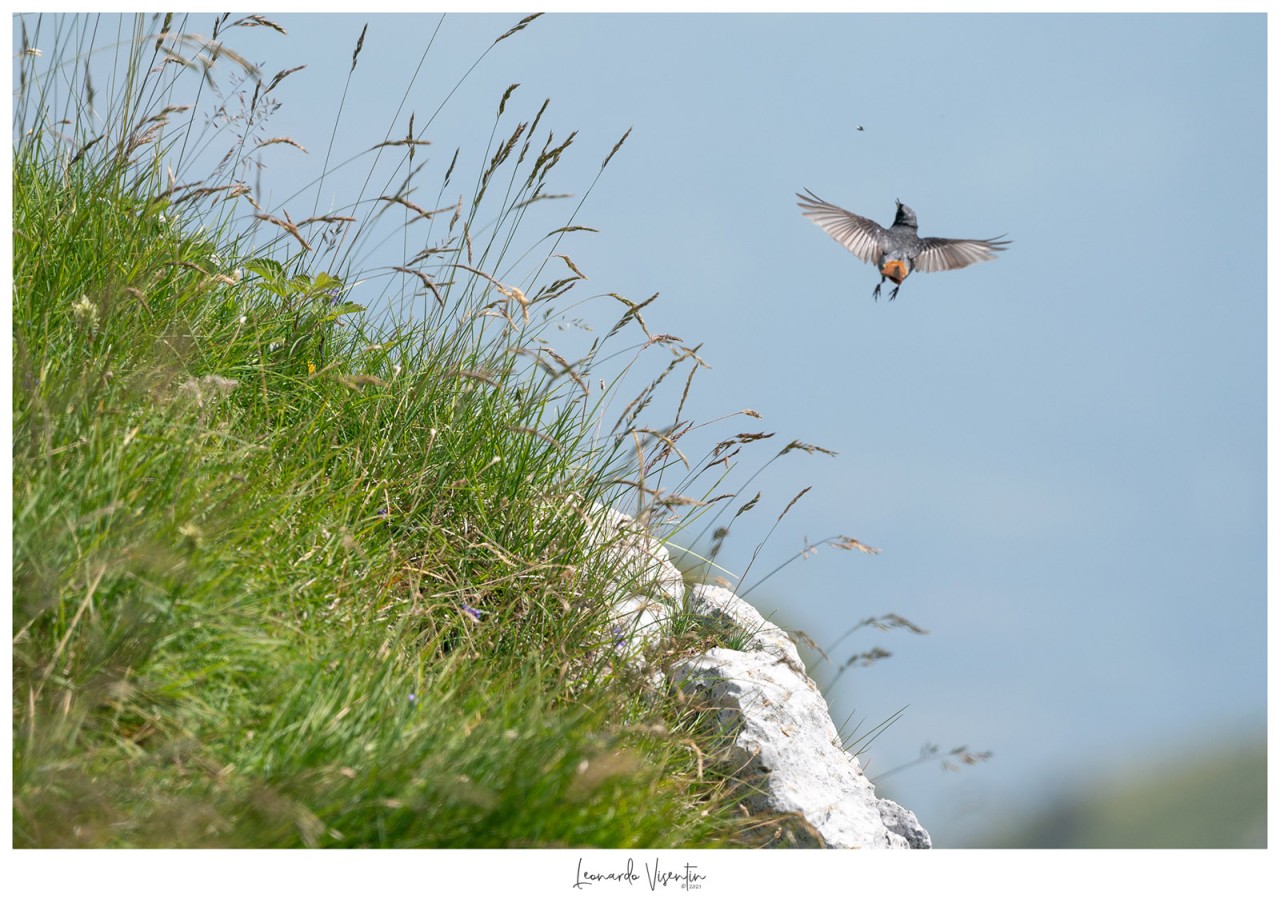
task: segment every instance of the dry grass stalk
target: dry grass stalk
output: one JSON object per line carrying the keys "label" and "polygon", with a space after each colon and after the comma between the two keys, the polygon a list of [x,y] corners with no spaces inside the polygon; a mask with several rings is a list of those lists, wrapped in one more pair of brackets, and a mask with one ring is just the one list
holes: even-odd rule
{"label": "dry grass stalk", "polygon": [[636,303],[616,293],[611,292],[606,294],[627,306],[628,310],[610,330],[606,335],[605,340],[614,335],[633,319],[637,321],[647,338],[651,335],[644,320],[639,311],[658,299],[659,293],[654,294],[640,303]]}
{"label": "dry grass stalk", "polygon": [[277,72],[269,84],[262,92],[264,95],[270,93],[280,83],[286,78],[295,73],[305,68],[305,64]]}
{"label": "dry grass stalk", "polygon": [[356,390],[369,385],[383,387],[387,386],[387,382],[376,376],[365,374],[355,374],[353,375],[335,375],[334,379],[345,386]]}
{"label": "dry grass stalk", "polygon": [[624,134],[614,146],[601,164],[601,169],[605,168],[613,157],[621,148],[631,133],[632,129],[630,126]]}
{"label": "dry grass stalk", "polygon": [[495,40],[494,45],[512,36],[525,28],[531,23],[542,15],[542,13],[537,13],[526,16],[522,19],[514,26]]}
{"label": "dry grass stalk", "polygon": [[498,110],[498,117],[501,117],[505,110],[505,106],[509,98],[519,86],[519,83],[513,83],[506,89],[501,98]]}
{"label": "dry grass stalk", "polygon": [[548,232],[547,237],[557,234],[564,234],[579,231],[586,231],[594,233],[598,233],[598,229],[586,226],[575,225],[558,228]]}
{"label": "dry grass stalk", "polygon": [[574,196],[573,194],[563,193],[552,194],[538,193],[533,196],[517,203],[512,206],[512,211],[524,208],[533,203],[545,200],[562,199],[570,198]]}
{"label": "dry grass stalk", "polygon": [[430,218],[433,213],[429,212],[423,208],[403,197],[399,196],[390,196],[385,195],[378,197],[378,200],[388,203],[395,203],[403,206],[418,214],[419,218]]}
{"label": "dry grass stalk", "polygon": [[551,437],[532,427],[518,426],[508,426],[507,430],[516,433],[528,434],[544,442],[560,451],[565,449],[564,445],[559,441]]}
{"label": "dry grass stalk", "polygon": [[813,488],[810,486],[806,486],[792,499],[778,516],[776,521],[780,521],[787,514],[797,501]]}
{"label": "dry grass stalk", "polygon": [[310,251],[313,249],[301,234],[297,227],[290,219],[287,212],[285,214],[286,218],[283,220],[265,213],[255,213],[255,218],[266,221],[283,229],[297,240],[305,250]]}
{"label": "dry grass stalk", "polygon": [[220,192],[227,192],[227,200],[249,193],[249,189],[246,185],[238,183],[232,183],[223,185],[204,187],[198,187],[188,184],[174,186],[163,194],[159,195],[158,199],[163,197],[167,194],[188,188],[192,189],[173,200],[173,204],[177,205],[193,201]]}
{"label": "dry grass stalk", "polygon": [[231,24],[231,27],[267,27],[283,35],[287,35],[287,31],[280,25],[267,19],[263,15],[252,14],[244,17]]}
{"label": "dry grass stalk", "polygon": [[384,141],[374,145],[369,149],[378,149],[383,147],[396,146],[406,146],[410,147],[425,146],[429,146],[431,142],[426,140],[407,137],[399,139]]}
{"label": "dry grass stalk", "polygon": [[[687,470],[691,467],[688,460],[685,456],[679,449],[677,445],[677,439],[653,429],[647,428],[636,428],[634,432],[647,434],[653,437],[664,445],[667,451],[675,453],[685,465]],[[665,453],[659,458],[665,457]]]}
{"label": "dry grass stalk", "polygon": [[449,244],[445,244],[440,246],[425,248],[409,260],[409,265],[414,265],[428,258],[433,255],[446,253],[455,251],[457,248]]}
{"label": "dry grass stalk", "polygon": [[144,131],[139,132],[135,131],[131,136],[127,144],[123,154],[127,158],[132,156],[133,152],[139,148],[152,142],[163,129],[163,124],[158,123],[152,125]]}
{"label": "dry grass stalk", "polygon": [[273,137],[256,142],[255,149],[259,149],[276,144],[286,144],[294,147],[305,153],[308,152],[301,144],[290,138],[286,137]]}
{"label": "dry grass stalk", "polygon": [[167,122],[167,118],[170,114],[188,111],[192,107],[188,104],[186,105],[172,105],[164,107],[160,112],[143,121],[148,122],[158,122],[163,123]]}
{"label": "dry grass stalk", "polygon": [[367,32],[368,24],[366,23],[363,27],[358,38],[353,54],[349,73],[354,71],[357,64],[358,58],[362,49],[365,37]]}
{"label": "dry grass stalk", "polygon": [[584,395],[589,395],[589,388],[585,382],[571,364],[561,355],[549,347],[542,347],[540,352],[544,352],[562,366],[562,373],[568,375],[581,389]]}
{"label": "dry grass stalk", "polygon": [[[155,35],[157,51],[168,37],[169,46],[165,60],[176,62],[187,68],[201,70],[207,78],[216,59],[223,58],[231,60],[246,73],[255,78],[259,78],[260,72],[258,67],[238,53],[217,40],[208,39],[196,34],[183,33],[170,35],[163,33]],[[183,46],[195,49],[194,58],[189,59],[181,55],[174,47]]]}
{"label": "dry grass stalk", "polygon": [[491,386],[499,386],[500,382],[495,374],[490,371],[478,369],[466,369],[456,368],[446,372],[449,376],[480,381]]}
{"label": "dry grass stalk", "polygon": [[82,159],[89,149],[104,139],[105,135],[101,135],[83,145],[67,164],[68,169],[76,164]]}
{"label": "dry grass stalk", "polygon": [[297,227],[302,227],[306,225],[318,222],[325,223],[350,223],[358,220],[354,217],[350,216],[332,215],[324,215],[310,217],[297,223]]}
{"label": "dry grass stalk", "polygon": [[832,456],[838,455],[837,452],[815,445],[793,440],[784,449],[779,452],[779,456],[784,455],[794,449],[798,449],[810,454],[817,452]]}
{"label": "dry grass stalk", "polygon": [[568,255],[564,254],[554,254],[554,258],[559,258],[563,260],[573,273],[583,280],[589,280],[585,274],[575,265]]}
{"label": "dry grass stalk", "polygon": [[461,268],[488,281],[502,294],[509,299],[518,303],[521,307],[525,324],[530,322],[529,310],[529,302],[520,288],[507,286],[482,271],[467,265],[456,263],[452,267]]}
{"label": "dry grass stalk", "polygon": [[829,541],[829,545],[835,548],[847,550],[857,550],[870,555],[881,554],[881,549],[863,543],[855,538],[846,536],[842,536]]}
{"label": "dry grass stalk", "polygon": [[401,266],[394,266],[392,270],[416,276],[421,282],[424,288],[430,291],[434,296],[442,310],[445,306],[445,301],[436,284],[422,271]]}

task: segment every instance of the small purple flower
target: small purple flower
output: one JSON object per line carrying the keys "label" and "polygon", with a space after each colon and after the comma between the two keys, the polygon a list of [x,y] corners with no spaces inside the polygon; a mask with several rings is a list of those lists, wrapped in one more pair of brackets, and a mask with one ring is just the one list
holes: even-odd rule
{"label": "small purple flower", "polygon": [[481,615],[485,613],[467,604],[463,603],[459,605],[463,612],[477,621],[481,621]]}
{"label": "small purple flower", "polygon": [[614,646],[615,651],[621,651],[626,647],[628,642],[627,637],[627,629],[621,625],[615,625],[610,629],[615,639]]}
{"label": "small purple flower", "polygon": [[410,705],[416,705],[417,701],[417,697],[416,693],[410,693],[408,696],[408,700]]}

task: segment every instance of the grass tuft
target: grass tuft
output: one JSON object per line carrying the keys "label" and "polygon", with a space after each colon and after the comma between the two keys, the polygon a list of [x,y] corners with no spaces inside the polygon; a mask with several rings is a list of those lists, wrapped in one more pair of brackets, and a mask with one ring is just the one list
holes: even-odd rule
{"label": "grass tuft", "polygon": [[[611,658],[608,605],[628,587],[587,535],[593,509],[625,493],[627,460],[593,437],[589,367],[538,343],[537,312],[586,276],[562,251],[570,278],[539,284],[505,272],[523,214],[574,135],[523,157],[537,124],[519,123],[488,158],[471,198],[430,209],[411,200],[408,182],[349,209],[307,216],[263,206],[245,178],[258,151],[301,152],[298,142],[261,131],[257,121],[292,68],[266,80],[225,41],[236,27],[285,28],[259,16],[217,20],[213,38],[200,38],[174,17],[121,19],[113,95],[87,92],[99,20],[22,16],[23,54],[14,171],[14,837],[16,846],[716,846],[738,840],[741,815],[704,767],[678,698],[656,694]],[[380,209],[403,208],[416,228],[453,214],[412,262],[357,274],[346,266]],[[201,101],[227,76],[244,104],[234,147],[200,150],[194,124]],[[430,298],[420,318],[375,325],[352,286],[380,279]],[[407,138],[378,145],[411,154],[426,144],[410,123]],[[206,177],[191,177],[182,160],[218,158]]]}

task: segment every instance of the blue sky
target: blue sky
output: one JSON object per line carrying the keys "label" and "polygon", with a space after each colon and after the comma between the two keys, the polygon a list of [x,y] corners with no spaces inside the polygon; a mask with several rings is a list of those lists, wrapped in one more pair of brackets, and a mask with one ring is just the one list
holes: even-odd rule
{"label": "blue sky", "polygon": [[[622,132],[634,129],[576,218],[600,233],[571,235],[560,246],[590,278],[589,290],[640,299],[662,292],[645,314],[652,330],[677,334],[712,366],[698,375],[686,412],[701,422],[747,407],[764,415],[709,428],[696,442],[761,429],[837,450],[835,458],[792,454],[770,466],[742,497],[762,490],[761,511],[736,520],[722,563],[739,572],[789,499],[812,484],[760,553],[752,575],[768,572],[811,539],[847,533],[884,551],[873,557],[827,550],[788,566],[749,597],[763,612],[827,645],[861,618],[894,612],[931,632],[861,635],[834,649],[836,658],[882,644],[894,657],[846,674],[829,696],[836,721],[876,723],[909,707],[864,757],[872,777],[911,760],[926,742],[995,752],[987,764],[952,775],[926,763],[886,779],[882,789],[915,811],[940,845],[956,844],[1009,812],[1127,766],[1216,739],[1261,738],[1266,713],[1266,27],[1262,15],[547,15],[493,49],[423,131],[457,79],[519,15],[286,15],[273,16],[290,34],[254,29],[228,41],[271,73],[306,63],[275,92],[283,105],[268,126],[309,149],[265,154],[264,192],[297,219],[311,213],[319,173],[357,35],[370,24],[344,110],[334,161],[404,132],[410,110],[430,146],[421,182],[436,184],[458,146],[463,169],[481,166],[499,97],[518,81],[500,131],[532,116],[548,96],[550,128],[579,134],[548,187],[581,194]],[[1012,238],[999,260],[954,272],[912,275],[893,304],[870,298],[879,276],[800,215],[793,197],[801,188],[888,225],[898,197],[917,211],[921,235]],[[368,165],[359,160],[326,180],[321,210],[354,201]],[[399,251],[391,241],[368,251],[371,265]],[[407,97],[405,91],[433,32],[437,37]],[[207,34],[209,17],[193,16],[186,29]],[[834,669],[817,665],[810,672],[825,685]]]}

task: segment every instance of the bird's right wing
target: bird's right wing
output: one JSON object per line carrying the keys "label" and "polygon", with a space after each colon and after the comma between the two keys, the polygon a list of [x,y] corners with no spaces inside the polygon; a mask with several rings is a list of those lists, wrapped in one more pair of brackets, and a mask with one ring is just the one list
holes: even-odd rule
{"label": "bird's right wing", "polygon": [[995,254],[1004,250],[1012,241],[997,239],[966,239],[922,238],[921,247],[914,260],[914,268],[924,273],[962,268],[977,262],[995,260]]}
{"label": "bird's right wing", "polygon": [[806,194],[797,194],[802,214],[818,225],[848,250],[865,262],[876,264],[883,248],[886,231],[874,221],[824,201],[806,189]]}

